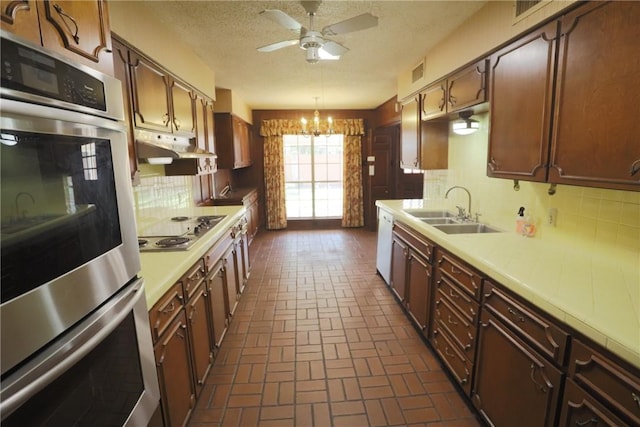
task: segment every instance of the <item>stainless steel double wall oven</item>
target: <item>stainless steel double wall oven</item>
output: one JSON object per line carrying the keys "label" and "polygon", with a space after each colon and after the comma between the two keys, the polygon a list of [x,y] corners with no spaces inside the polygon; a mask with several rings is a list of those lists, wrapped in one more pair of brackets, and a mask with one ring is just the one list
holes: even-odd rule
{"label": "stainless steel double wall oven", "polygon": [[138,278],[140,264],[128,159],[121,86],[119,81],[3,32],[1,39],[0,157],[1,165],[1,216],[0,220],[1,268],[0,296],[1,354],[0,412],[3,426],[18,425],[146,425],[158,407],[159,393],[142,279]]}

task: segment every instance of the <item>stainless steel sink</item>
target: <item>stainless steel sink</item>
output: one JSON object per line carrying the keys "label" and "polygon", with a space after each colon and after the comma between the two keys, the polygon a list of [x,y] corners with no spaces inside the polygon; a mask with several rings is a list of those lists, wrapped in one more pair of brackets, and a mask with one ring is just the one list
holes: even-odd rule
{"label": "stainless steel sink", "polygon": [[405,209],[404,212],[415,217],[420,219],[429,218],[444,218],[455,217],[455,215],[450,212],[443,210],[435,210]]}
{"label": "stainless steel sink", "polygon": [[459,224],[459,220],[456,219],[451,217],[444,217],[440,218],[420,218],[421,221],[431,225],[435,225],[454,224]]}
{"label": "stainless steel sink", "polygon": [[434,225],[434,227],[448,234],[470,234],[487,233],[491,233],[502,232],[502,230],[497,229],[481,223],[467,223],[463,224],[446,224]]}

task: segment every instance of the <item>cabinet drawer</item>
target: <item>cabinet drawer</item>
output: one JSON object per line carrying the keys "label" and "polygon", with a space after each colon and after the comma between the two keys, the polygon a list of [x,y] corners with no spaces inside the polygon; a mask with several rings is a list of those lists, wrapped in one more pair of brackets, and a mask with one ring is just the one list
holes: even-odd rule
{"label": "cabinet drawer", "polygon": [[435,326],[433,331],[432,342],[433,347],[440,356],[441,359],[447,366],[456,380],[461,386],[468,396],[471,390],[471,374],[473,371],[473,365],[458,349],[452,342],[451,338],[438,322],[434,322]]}
{"label": "cabinet drawer", "polygon": [[601,402],[619,412],[633,424],[640,425],[640,379],[637,374],[637,368],[634,373],[626,370],[614,362],[576,339],[573,343],[569,364],[569,373],[575,382],[598,398]]}
{"label": "cabinet drawer", "polygon": [[404,224],[396,222],[393,228],[394,233],[411,246],[418,252],[419,252],[428,263],[432,262],[434,247],[432,243],[428,241],[423,237],[420,237],[419,234]]}
{"label": "cabinet drawer", "polygon": [[482,278],[479,274],[465,263],[452,255],[443,251],[439,251],[437,255],[437,262],[440,272],[445,275],[467,292],[476,300],[480,300],[480,289]]}
{"label": "cabinet drawer", "polygon": [[560,426],[614,427],[625,427],[629,425],[623,422],[597,400],[577,385],[570,379],[566,379],[564,395],[560,422]]}
{"label": "cabinet drawer", "polygon": [[466,357],[471,360],[473,359],[476,341],[477,327],[477,323],[471,323],[448,303],[446,298],[440,294],[436,297],[434,317],[434,321],[439,323],[440,327],[444,328],[450,333],[450,337],[453,343],[456,344]]}
{"label": "cabinet drawer", "polygon": [[182,282],[178,282],[169,290],[163,296],[152,308],[149,313],[152,335],[154,343],[158,341],[159,337],[165,332],[171,322],[179,313],[184,301]]}
{"label": "cabinet drawer", "polygon": [[489,281],[485,280],[483,295],[483,302],[485,306],[517,333],[527,340],[529,344],[546,356],[553,360],[559,365],[563,365],[567,349],[568,334],[544,317],[535,313],[524,305],[520,303]]}
{"label": "cabinet drawer", "polygon": [[204,260],[200,259],[199,261],[194,264],[191,268],[183,277],[183,281],[184,291],[188,301],[193,296],[198,288],[203,282],[206,276],[204,264]]}
{"label": "cabinet drawer", "polygon": [[477,324],[479,317],[479,304],[466,292],[459,287],[453,284],[451,280],[446,275],[437,273],[436,276],[435,286],[436,292],[436,297],[440,296],[446,298],[451,305],[459,311],[462,315],[466,317],[469,322],[473,324]]}

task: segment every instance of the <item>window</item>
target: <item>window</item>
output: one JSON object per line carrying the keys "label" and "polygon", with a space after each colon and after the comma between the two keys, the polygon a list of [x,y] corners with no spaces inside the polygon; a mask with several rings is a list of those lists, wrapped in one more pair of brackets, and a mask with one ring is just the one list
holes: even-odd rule
{"label": "window", "polygon": [[284,135],[284,151],[286,215],[288,219],[338,218],[342,218],[343,192],[343,135]]}

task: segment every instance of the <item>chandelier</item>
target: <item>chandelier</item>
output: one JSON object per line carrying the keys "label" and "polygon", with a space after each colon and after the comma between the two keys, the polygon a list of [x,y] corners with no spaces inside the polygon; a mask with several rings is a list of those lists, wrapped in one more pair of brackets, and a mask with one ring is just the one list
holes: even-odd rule
{"label": "chandelier", "polygon": [[[301,118],[302,130],[302,135],[307,135],[311,134],[315,136],[319,136],[323,133],[320,127],[320,114],[318,108],[318,97],[314,97],[316,107],[313,116],[312,124],[311,125],[311,129],[308,129],[308,120],[304,117]],[[333,127],[332,129],[333,121],[329,115],[327,118],[327,129],[326,134],[329,135],[333,134]]]}

